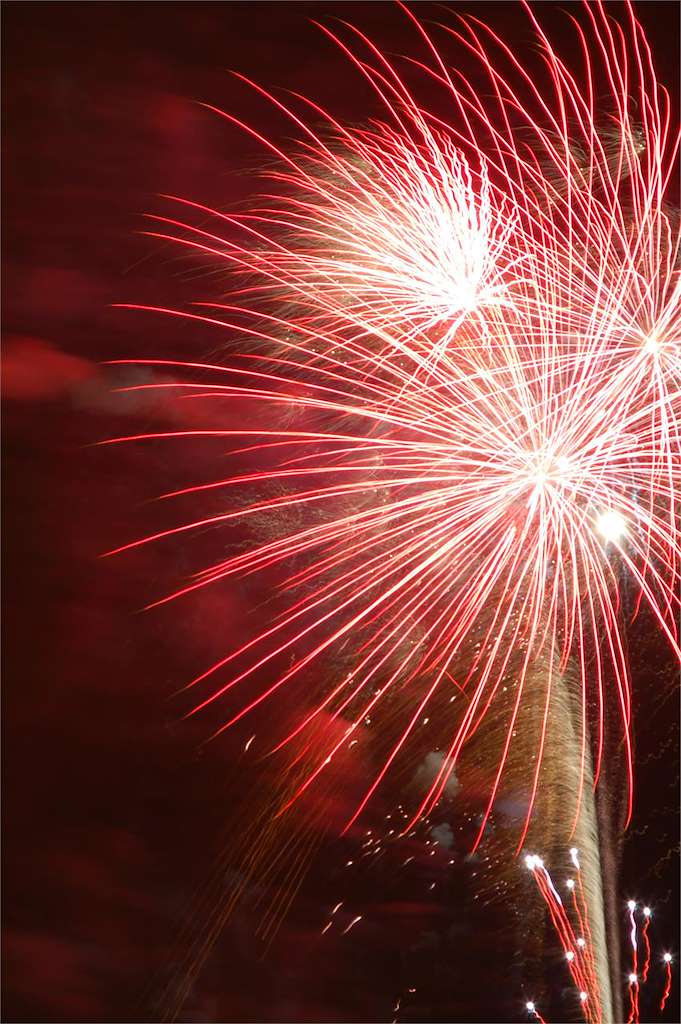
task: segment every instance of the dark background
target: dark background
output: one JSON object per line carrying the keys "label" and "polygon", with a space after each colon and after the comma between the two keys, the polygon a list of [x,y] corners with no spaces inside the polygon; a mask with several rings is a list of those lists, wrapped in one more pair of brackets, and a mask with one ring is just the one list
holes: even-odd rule
{"label": "dark background", "polygon": [[[212,332],[109,307],[123,301],[178,306],[225,290],[219,278],[189,270],[172,249],[140,235],[142,212],[161,209],[156,193],[173,193],[221,208],[248,195],[259,149],[235,129],[192,101],[213,102],[281,140],[286,132],[269,108],[225,72],[233,67],[268,87],[292,87],[355,123],[372,108],[368,89],[309,19],[349,18],[389,50],[413,51],[413,34],[394,6],[362,3],[219,4],[9,3],[4,6],[4,560],[5,860],[4,1019],[10,1021],[142,1021],[178,964],[175,939],[196,891],[231,838],[223,832],[234,779],[243,769],[229,745],[204,745],[206,723],[182,720],[172,694],[205,663],[223,653],[248,600],[243,593],[200,594],[194,601],[138,615],[141,605],[171,588],[186,570],[181,544],[126,559],[100,560],[101,552],[155,527],[161,514],[147,499],[199,473],[211,451],[160,447],[96,448],[92,443],[116,434],[186,425],[164,401],[111,392],[131,379],[98,363],[127,356],[203,358],[221,344]],[[319,931],[336,896],[345,848],[332,844],[321,852],[293,910],[265,960],[252,936],[255,912],[238,911],[211,956],[180,1017],[185,1020],[394,1020],[396,1000],[404,997],[401,1020],[523,1020],[522,955],[503,939],[504,907],[476,910],[470,871],[427,897],[437,865],[396,881],[392,866],[344,885],[343,894],[367,920],[349,936],[320,945]],[[622,893],[653,905],[655,946],[678,952],[678,701],[672,660],[643,621],[630,634],[637,712],[637,800],[634,821],[623,851]],[[664,83],[678,92],[678,6],[649,2],[639,7]],[[463,4],[455,9],[478,13],[520,48],[527,34],[519,8],[510,4]],[[558,6],[544,3],[541,18],[550,29],[564,23]],[[420,983],[410,1011],[405,993],[417,975]],[[679,1020],[678,1002],[671,1001],[666,1020]],[[420,5],[424,19],[436,9]]]}

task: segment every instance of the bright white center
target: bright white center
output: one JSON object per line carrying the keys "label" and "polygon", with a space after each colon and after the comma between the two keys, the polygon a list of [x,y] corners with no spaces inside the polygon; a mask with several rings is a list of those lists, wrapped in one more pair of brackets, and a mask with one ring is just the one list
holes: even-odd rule
{"label": "bright white center", "polygon": [[618,541],[626,532],[626,521],[620,513],[613,510],[609,510],[599,515],[596,522],[596,527],[606,541]]}

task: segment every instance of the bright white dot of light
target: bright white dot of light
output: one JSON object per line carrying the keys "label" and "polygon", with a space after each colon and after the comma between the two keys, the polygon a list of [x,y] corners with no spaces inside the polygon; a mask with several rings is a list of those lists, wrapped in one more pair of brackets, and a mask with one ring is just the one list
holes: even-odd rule
{"label": "bright white dot of light", "polygon": [[606,541],[616,541],[620,539],[622,535],[626,533],[626,522],[621,514],[613,510],[609,510],[600,514],[596,522],[597,528]]}

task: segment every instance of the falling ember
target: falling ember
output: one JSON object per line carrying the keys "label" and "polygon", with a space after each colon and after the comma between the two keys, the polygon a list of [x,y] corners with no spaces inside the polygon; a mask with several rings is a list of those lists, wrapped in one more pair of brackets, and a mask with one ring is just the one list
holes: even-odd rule
{"label": "falling ember", "polygon": [[648,906],[643,908],[644,921],[641,933],[645,951],[644,960],[641,977],[642,983],[647,981],[651,960],[651,950],[648,933],[652,915],[651,909]]}
{"label": "falling ember", "polygon": [[637,986],[638,982],[638,960],[637,937],[637,929],[635,916],[636,908],[636,904],[634,900],[629,900],[627,904],[629,914],[630,934],[630,943],[632,947],[632,964],[630,976],[630,985],[632,984],[631,979],[633,978]]}
{"label": "falling ember", "polygon": [[670,953],[665,953],[663,956],[663,961],[665,969],[665,984],[659,1007],[661,1013],[663,1012],[671,991],[672,981],[672,957]]}
{"label": "falling ember", "polygon": [[628,977],[628,986],[630,1001],[630,1009],[627,1024],[638,1024],[639,1020],[639,983],[637,974],[632,972]]}
{"label": "falling ember", "polygon": [[526,1009],[529,1014],[532,1015],[539,1024],[548,1024],[545,1020],[540,1014],[536,1007],[535,1003],[532,1001],[528,1001],[526,1004]]}
{"label": "falling ember", "polygon": [[347,934],[358,922],[362,920],[362,915],[358,915],[352,919],[350,923],[347,926],[341,933],[343,935]]}

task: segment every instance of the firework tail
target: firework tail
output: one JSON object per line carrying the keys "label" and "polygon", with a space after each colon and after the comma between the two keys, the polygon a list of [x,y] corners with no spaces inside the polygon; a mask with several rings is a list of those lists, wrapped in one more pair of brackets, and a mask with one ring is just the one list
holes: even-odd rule
{"label": "firework tail", "polygon": [[600,832],[590,763],[586,768],[587,782],[577,824],[570,837],[565,808],[574,797],[578,782],[579,751],[581,747],[581,709],[569,676],[557,676],[553,698],[558,719],[546,757],[546,770],[552,777],[550,786],[545,786],[547,810],[528,837],[528,844],[541,843],[545,858],[550,856],[553,867],[564,864],[562,878],[568,872],[575,874],[573,866],[565,864],[567,847],[578,848],[580,869],[577,873],[577,898],[583,900],[582,916],[585,925],[586,955],[592,964],[597,988],[595,1018],[609,1024],[619,1020],[618,991],[612,987],[611,964],[613,960],[612,942],[606,926],[606,891],[616,889],[616,877],[607,877],[606,864],[616,869],[616,858],[607,850],[608,838]]}
{"label": "firework tail", "polygon": [[[572,828],[579,784],[583,728],[589,730],[581,715],[581,697],[576,676],[543,663],[535,667],[526,681],[534,698],[526,703],[508,763],[508,776],[500,805],[520,806],[530,797],[528,791],[547,689],[550,682],[550,703],[536,812],[527,834],[523,850],[538,854],[551,871],[552,883],[562,903],[562,912],[569,917],[571,931],[560,944],[563,956],[570,949],[576,960],[566,963],[566,978],[574,961],[577,978],[588,978],[589,1002],[580,1007],[579,994],[583,983],[574,986],[574,1015],[582,1010],[589,1020],[612,1024],[621,1020],[621,994],[612,976],[619,966],[618,934],[607,927],[611,893],[616,893],[617,850],[609,830],[602,831],[593,788],[593,775],[589,757],[585,766],[586,780],[576,825]],[[500,812],[494,815],[479,849],[489,856],[490,869],[483,883],[491,894],[503,879],[505,899],[510,899],[518,910],[518,940],[526,967],[524,981],[533,1003],[545,1013],[552,996],[542,988],[543,962],[557,946],[547,906],[520,860],[510,855],[518,823]],[[460,769],[462,784],[494,762],[494,752],[507,728],[506,711],[488,718],[462,757]],[[569,849],[578,849],[579,869],[570,858]],[[572,896],[565,883],[569,878],[576,882]],[[586,943],[583,948],[576,942],[583,937]]]}

